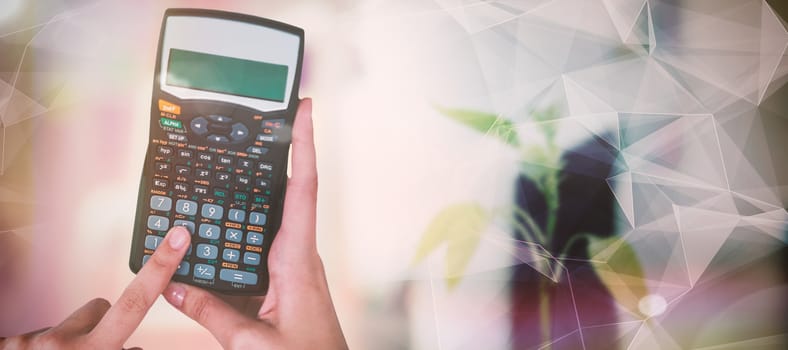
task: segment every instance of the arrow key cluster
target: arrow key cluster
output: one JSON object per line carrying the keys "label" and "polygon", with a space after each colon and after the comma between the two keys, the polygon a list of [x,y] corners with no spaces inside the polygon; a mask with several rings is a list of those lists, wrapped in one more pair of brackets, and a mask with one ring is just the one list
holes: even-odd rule
{"label": "arrow key cluster", "polygon": [[236,122],[229,116],[211,114],[213,115],[199,116],[193,119],[190,124],[191,131],[196,135],[206,137],[209,141],[221,144],[233,142],[241,142],[245,140],[249,137],[249,131],[246,125],[240,122]]}

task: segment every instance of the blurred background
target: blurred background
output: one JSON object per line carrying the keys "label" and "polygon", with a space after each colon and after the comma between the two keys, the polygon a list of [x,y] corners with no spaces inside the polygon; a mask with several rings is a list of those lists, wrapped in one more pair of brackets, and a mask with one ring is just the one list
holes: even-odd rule
{"label": "blurred background", "polygon": [[[0,337],[54,325],[94,296],[114,300],[133,277],[127,265],[139,179],[145,152],[155,54],[163,10],[170,7],[216,8],[280,20],[306,29],[306,50],[300,95],[313,97],[320,182],[318,240],[339,317],[351,349],[779,349],[786,347],[786,242],[788,238],[788,70],[787,4],[780,0],[363,0],[221,1],[3,0],[0,4]],[[157,349],[220,348],[211,335],[160,299],[126,345]]]}

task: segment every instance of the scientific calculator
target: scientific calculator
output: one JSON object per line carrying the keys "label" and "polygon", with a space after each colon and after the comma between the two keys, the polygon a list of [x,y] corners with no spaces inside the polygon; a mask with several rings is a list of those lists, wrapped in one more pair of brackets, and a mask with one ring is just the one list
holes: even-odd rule
{"label": "scientific calculator", "polygon": [[265,295],[268,287],[267,256],[281,222],[291,130],[298,101],[298,91],[303,55],[304,30],[290,25],[258,17],[221,11],[194,9],[168,9],[164,15],[159,41],[154,77],[150,119],[150,134],[140,185],[130,259],[130,269],[137,273],[161,243],[168,229],[176,225],[185,226],[192,234],[192,244],[172,279],[227,294],[244,295]]}

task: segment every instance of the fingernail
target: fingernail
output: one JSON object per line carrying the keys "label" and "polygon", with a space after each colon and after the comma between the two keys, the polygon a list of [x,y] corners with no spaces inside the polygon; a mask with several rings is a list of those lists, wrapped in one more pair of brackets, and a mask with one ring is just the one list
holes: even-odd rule
{"label": "fingernail", "polygon": [[177,250],[181,248],[185,245],[189,238],[189,233],[183,226],[179,226],[172,229],[169,234],[169,243],[170,247]]}
{"label": "fingernail", "polygon": [[185,295],[185,290],[181,285],[174,283],[170,283],[164,292],[165,299],[172,305],[178,308],[182,306]]}

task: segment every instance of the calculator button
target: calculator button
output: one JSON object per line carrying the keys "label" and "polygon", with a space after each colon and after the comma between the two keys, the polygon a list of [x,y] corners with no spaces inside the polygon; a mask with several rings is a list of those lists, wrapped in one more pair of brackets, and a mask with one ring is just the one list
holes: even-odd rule
{"label": "calculator button", "polygon": [[221,198],[227,198],[227,190],[220,188],[214,188],[213,191],[213,196]]}
{"label": "calculator button", "polygon": [[214,279],[215,271],[215,267],[210,265],[202,264],[196,264],[194,269],[193,274],[196,278],[207,279]]}
{"label": "calculator button", "polygon": [[181,261],[181,262],[178,266],[175,272],[175,274],[184,276],[189,274],[189,269],[190,265],[189,262],[183,261]]}
{"label": "calculator button", "polygon": [[237,222],[243,222],[245,218],[245,213],[243,210],[235,209],[230,209],[229,211],[228,218],[229,220]]}
{"label": "calculator button", "polygon": [[142,265],[144,266],[147,262],[150,259],[151,255],[144,255],[142,261]]}
{"label": "calculator button", "polygon": [[191,123],[191,129],[195,134],[199,135],[203,135],[207,133],[208,131],[207,124],[208,126],[208,120],[203,117],[198,117],[194,119],[193,119]]}
{"label": "calculator button", "polygon": [[172,201],[170,198],[162,196],[155,195],[151,197],[150,203],[150,207],[155,210],[164,211],[168,211],[171,209]]}
{"label": "calculator button", "polygon": [[219,226],[211,224],[201,224],[199,228],[199,236],[203,238],[210,239],[218,239],[220,235],[220,230]]}
{"label": "calculator button", "polygon": [[218,253],[218,249],[216,246],[208,244],[198,244],[197,246],[197,250],[196,255],[201,258],[206,259],[214,259],[217,257]]}
{"label": "calculator button", "polygon": [[220,135],[214,135],[216,134],[208,136],[208,140],[219,143],[227,143],[230,141],[229,140],[226,136]]}
{"label": "calculator button", "polygon": [[224,165],[231,165],[232,163],[232,157],[226,156],[219,156],[218,159],[218,163]]}
{"label": "calculator button", "polygon": [[204,153],[200,152],[202,153],[198,153],[198,160],[206,162],[212,162],[213,158],[213,155],[209,153]]}
{"label": "calculator button", "polygon": [[255,181],[255,185],[258,187],[263,188],[269,188],[270,186],[270,181],[265,179],[259,178],[258,177]]}
{"label": "calculator button", "polygon": [[274,142],[276,141],[278,137],[275,135],[258,134],[256,138],[257,141],[264,142]]}
{"label": "calculator button", "polygon": [[198,178],[209,178],[210,176],[210,171],[206,169],[196,169],[195,174]]}
{"label": "calculator button", "polygon": [[161,145],[157,147],[157,152],[161,155],[165,156],[169,156],[173,154],[173,150],[171,147],[161,146]]}
{"label": "calculator button", "polygon": [[173,189],[179,192],[186,193],[190,190],[189,189],[188,184],[180,182],[175,182],[173,187],[175,188]]}
{"label": "calculator button", "polygon": [[153,250],[156,250],[160,243],[162,242],[163,238],[159,236],[150,235],[146,235],[145,240],[145,248]]}
{"label": "calculator button", "polygon": [[242,158],[238,160],[238,162],[237,166],[240,168],[242,168],[247,169],[252,168],[253,165],[251,160]]}
{"label": "calculator button", "polygon": [[243,185],[249,185],[250,183],[250,179],[248,176],[242,175],[240,175],[236,177],[236,182]]}
{"label": "calculator button", "polygon": [[217,172],[216,175],[216,179],[221,182],[225,182],[229,181],[230,177],[230,174],[225,172]]}
{"label": "calculator button", "polygon": [[169,227],[169,219],[165,217],[161,216],[153,215],[149,215],[147,222],[147,227],[152,230],[162,231],[166,231]]}
{"label": "calculator button", "polygon": [[235,192],[234,195],[234,199],[237,201],[242,202],[246,202],[248,199],[248,193],[242,192]]}
{"label": "calculator button", "polygon": [[261,260],[260,254],[251,252],[245,252],[243,258],[243,263],[247,265],[251,265],[255,266],[260,264],[260,258]]}
{"label": "calculator button", "polygon": [[196,185],[194,187],[194,192],[198,194],[207,195],[208,193],[208,187]]}
{"label": "calculator button", "polygon": [[243,271],[228,269],[220,269],[220,279],[225,281],[245,284],[249,285],[253,285],[257,284],[257,275],[253,273]]}
{"label": "calculator button", "polygon": [[261,233],[253,232],[247,232],[247,234],[246,243],[252,245],[258,245],[256,246],[262,245],[263,241],[263,236]]}
{"label": "calculator button", "polygon": [[249,222],[251,224],[260,226],[265,225],[267,219],[266,214],[256,212],[252,212],[250,213]]}
{"label": "calculator button", "polygon": [[234,242],[239,243],[242,241],[242,231],[235,229],[227,229],[225,234],[225,238],[226,240]]}
{"label": "calculator button", "polygon": [[180,214],[189,215],[195,215],[197,212],[197,202],[181,199],[176,202],[176,212]]}
{"label": "calculator button", "polygon": [[188,230],[192,235],[195,231],[195,223],[190,221],[184,220],[175,220],[173,224],[173,226],[182,226],[188,229]]}
{"label": "calculator button", "polygon": [[249,146],[246,151],[249,153],[253,154],[262,155],[267,154],[269,150],[268,148],[253,146]]}
{"label": "calculator button", "polygon": [[209,119],[214,122],[221,123],[229,123],[233,120],[230,117],[222,115],[208,115],[208,119]]}
{"label": "calculator button", "polygon": [[256,195],[254,196],[254,200],[253,202],[257,204],[264,204],[268,203],[268,197],[264,196]]}
{"label": "calculator button", "polygon": [[178,156],[182,158],[192,158],[193,156],[193,151],[189,150],[184,150],[182,149],[178,151]]}
{"label": "calculator button", "polygon": [[201,215],[206,218],[212,219],[216,219],[217,220],[222,218],[223,212],[223,207],[217,205],[211,204],[204,204],[202,207]]}
{"label": "calculator button", "polygon": [[238,250],[232,249],[224,249],[223,252],[223,258],[225,261],[232,262],[238,262],[240,258],[240,253]]}
{"label": "calculator button", "polygon": [[154,179],[153,184],[156,187],[162,188],[166,188],[168,186],[168,182],[167,180],[159,179]]}
{"label": "calculator button", "polygon": [[191,170],[191,168],[187,166],[181,165],[177,165],[176,168],[176,174],[179,175],[183,175],[185,176],[190,174]]}
{"label": "calculator button", "polygon": [[164,128],[182,129],[182,123],[181,121],[169,118],[160,118],[160,125]]}
{"label": "calculator button", "polygon": [[239,141],[244,139],[248,136],[249,132],[248,128],[243,124],[241,123],[236,123],[232,125],[232,129],[230,133],[230,137],[235,141]]}
{"label": "calculator button", "polygon": [[284,124],[284,119],[273,119],[269,120],[265,120],[263,121],[261,126],[265,128],[280,129]]}
{"label": "calculator button", "polygon": [[187,142],[187,139],[185,135],[184,134],[176,133],[168,133],[167,136],[169,141],[183,142]]}
{"label": "calculator button", "polygon": [[258,170],[263,171],[272,171],[273,167],[274,166],[270,163],[266,162],[260,162],[258,165]]}
{"label": "calculator button", "polygon": [[155,164],[155,168],[157,172],[169,172],[171,168],[169,163],[160,162],[156,162]]}

